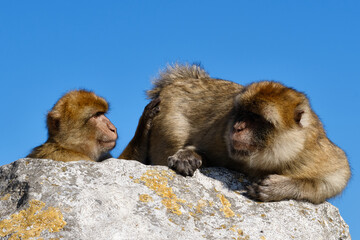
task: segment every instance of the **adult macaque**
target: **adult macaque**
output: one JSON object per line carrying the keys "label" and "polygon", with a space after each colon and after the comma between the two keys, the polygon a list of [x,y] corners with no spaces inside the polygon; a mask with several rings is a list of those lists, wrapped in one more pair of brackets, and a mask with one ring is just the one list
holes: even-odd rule
{"label": "adult macaque", "polygon": [[298,199],[307,200],[314,203],[320,203],[340,193],[345,187],[350,177],[350,169],[346,156],[343,151],[328,139],[317,115],[313,112],[305,95],[293,89],[286,87],[279,83],[265,81],[251,84],[245,87],[229,81],[211,78],[203,69],[196,65],[188,66],[175,65],[160,74],[160,78],[154,83],[154,88],[147,93],[151,99],[161,97],[160,111],[153,119],[150,140],[149,154],[152,164],[167,165],[182,175],[193,175],[194,171],[201,166],[214,166],[225,167],[243,172],[258,181],[249,187],[249,193],[252,197],[264,201],[275,201],[285,199]]}

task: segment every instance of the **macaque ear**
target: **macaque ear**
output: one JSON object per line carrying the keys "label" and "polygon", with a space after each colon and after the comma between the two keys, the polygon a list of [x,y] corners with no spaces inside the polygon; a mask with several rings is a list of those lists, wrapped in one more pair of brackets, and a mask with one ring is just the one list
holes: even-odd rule
{"label": "macaque ear", "polygon": [[50,111],[47,116],[47,123],[49,134],[50,135],[54,135],[59,132],[60,128],[60,114],[58,112],[54,111]]}
{"label": "macaque ear", "polygon": [[297,124],[302,127],[303,127],[302,121],[301,121],[305,111],[303,110],[296,110],[294,115],[294,119]]}

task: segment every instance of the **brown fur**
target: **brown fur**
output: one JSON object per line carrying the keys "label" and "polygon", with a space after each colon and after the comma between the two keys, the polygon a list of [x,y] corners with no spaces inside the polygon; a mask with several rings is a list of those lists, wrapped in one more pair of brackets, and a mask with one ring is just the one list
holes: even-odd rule
{"label": "brown fur", "polygon": [[104,115],[108,110],[108,105],[107,101],[91,92],[83,90],[69,92],[59,99],[47,116],[48,140],[43,144],[33,149],[27,157],[32,158],[41,158],[52,159],[58,161],[75,161],[80,160],[99,161],[111,157],[109,151],[114,148],[117,137],[116,128]]}
{"label": "brown fur", "polygon": [[132,139],[124,150],[119,157],[119,159],[136,160],[142,163],[147,163],[149,136],[149,132],[150,134],[152,120],[159,111],[158,107],[160,100],[159,98],[155,98],[146,106],[142,115],[140,118],[136,131]]}
{"label": "brown fur", "polygon": [[319,203],[340,193],[345,187],[350,176],[350,170],[345,153],[328,139],[320,121],[312,110],[305,95],[293,89],[286,87],[279,83],[266,81],[252,84],[245,87],[232,82],[211,78],[200,66],[176,65],[167,69],[156,82],[154,89],[148,92],[150,98],[159,97],[163,100],[160,105],[161,111],[154,119],[151,133],[149,154],[153,164],[167,165],[183,175],[191,175],[199,166],[220,166],[244,172],[254,179],[260,180],[249,187],[249,193],[252,197],[265,201],[273,201],[285,199],[301,199]]}

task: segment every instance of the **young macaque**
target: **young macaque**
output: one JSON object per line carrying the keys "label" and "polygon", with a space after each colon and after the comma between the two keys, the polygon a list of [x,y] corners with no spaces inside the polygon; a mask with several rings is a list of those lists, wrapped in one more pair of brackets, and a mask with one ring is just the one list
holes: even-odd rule
{"label": "young macaque", "polygon": [[[101,161],[111,157],[109,151],[115,147],[117,138],[117,132],[115,127],[105,115],[108,110],[108,104],[106,100],[92,92],[84,90],[76,90],[69,92],[59,99],[47,116],[48,140],[43,144],[33,149],[27,157],[32,158],[52,159],[58,161],[75,161],[80,160]],[[152,118],[156,115],[159,110],[158,105],[160,101],[158,98],[151,101],[146,107],[139,121],[138,127],[133,138],[119,158],[137,160],[141,162],[145,162],[147,156],[148,138],[148,134],[150,130]]]}
{"label": "young macaque", "polygon": [[48,140],[43,144],[33,149],[27,157],[32,158],[52,159],[58,161],[76,161],[81,160],[100,161],[110,157],[109,151],[115,147],[117,138],[117,132],[115,127],[105,115],[108,110],[108,104],[106,100],[92,92],[84,90],[76,90],[69,92],[59,99],[47,116]]}

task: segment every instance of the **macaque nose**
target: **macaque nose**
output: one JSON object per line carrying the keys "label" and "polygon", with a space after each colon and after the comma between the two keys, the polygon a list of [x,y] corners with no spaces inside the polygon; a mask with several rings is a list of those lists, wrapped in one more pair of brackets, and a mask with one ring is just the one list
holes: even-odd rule
{"label": "macaque nose", "polygon": [[246,122],[237,122],[234,126],[234,132],[239,132],[244,130],[247,126],[246,127]]}
{"label": "macaque nose", "polygon": [[111,132],[116,133],[117,131],[116,127],[112,124],[112,123],[107,117],[103,115],[102,121],[103,121]]}
{"label": "macaque nose", "polygon": [[115,126],[110,122],[109,121],[108,126],[109,130],[115,133],[116,133],[117,130]]}

